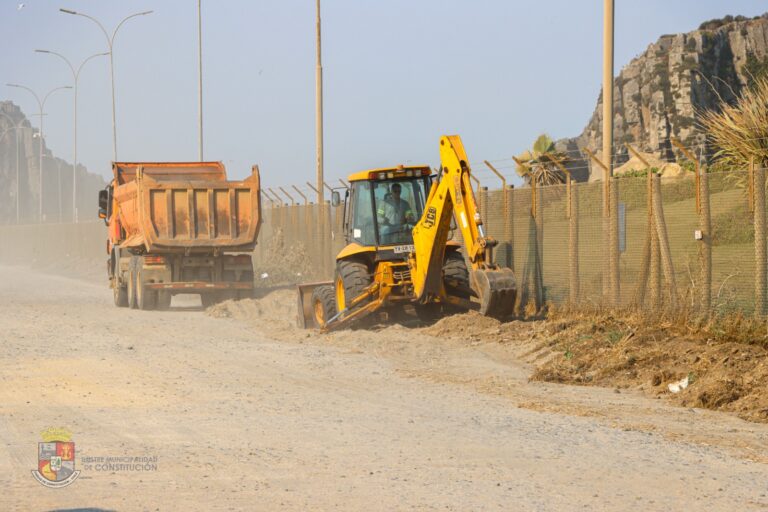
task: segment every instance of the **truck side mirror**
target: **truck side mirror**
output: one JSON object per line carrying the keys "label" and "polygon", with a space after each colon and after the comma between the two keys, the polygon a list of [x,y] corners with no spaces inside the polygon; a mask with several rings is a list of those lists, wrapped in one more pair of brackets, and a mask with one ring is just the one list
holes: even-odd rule
{"label": "truck side mirror", "polygon": [[99,191],[98,196],[98,204],[100,212],[102,210],[106,213],[108,206],[109,197],[108,190],[104,189]]}
{"label": "truck side mirror", "polygon": [[332,206],[336,207],[340,205],[341,203],[340,196],[339,192],[334,190],[331,197],[331,202]]}
{"label": "truck side mirror", "polygon": [[101,219],[106,219],[107,217],[107,213],[106,209],[100,208],[99,207],[98,216]]}

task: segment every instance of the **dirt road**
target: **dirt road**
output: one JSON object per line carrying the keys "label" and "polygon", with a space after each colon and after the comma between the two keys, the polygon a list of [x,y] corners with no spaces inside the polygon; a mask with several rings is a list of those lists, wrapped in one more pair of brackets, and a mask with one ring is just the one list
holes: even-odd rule
{"label": "dirt road", "polygon": [[[290,311],[270,310],[261,332],[245,319],[215,317],[200,311],[193,299],[168,312],[142,312],[113,308],[109,291],[102,285],[32,272],[16,267],[0,268],[0,510],[49,510],[93,507],[108,510],[398,510],[402,509],[481,510],[765,510],[768,506],[768,466],[759,461],[768,435],[765,425],[748,424],[725,415],[671,408],[635,395],[604,390],[527,383],[525,364],[501,364],[480,352],[457,347],[452,357],[426,349],[442,340],[398,328],[372,335],[375,343],[399,344],[398,358],[369,349],[365,331],[352,331],[332,339],[285,328]],[[80,478],[64,489],[47,489],[33,479],[40,432],[49,427],[67,427],[74,435]],[[140,471],[130,464],[97,469],[98,457],[145,457]],[[504,376],[508,393],[487,392],[481,383]]]}

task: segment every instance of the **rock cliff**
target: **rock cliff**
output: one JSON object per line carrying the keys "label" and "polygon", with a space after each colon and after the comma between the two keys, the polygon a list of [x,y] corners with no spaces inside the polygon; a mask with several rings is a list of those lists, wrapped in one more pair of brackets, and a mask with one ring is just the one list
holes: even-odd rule
{"label": "rock cliff", "polygon": [[[698,113],[703,110],[716,109],[721,101],[732,102],[757,75],[766,73],[768,69],[768,14],[753,18],[731,17],[702,23],[698,30],[686,34],[664,35],[622,69],[614,83],[614,165],[619,165],[628,159],[626,143],[666,160],[675,159],[669,137],[676,137],[687,147],[702,148],[706,138],[697,123]],[[602,93],[596,108],[588,124],[578,137],[558,141],[558,149],[576,154],[578,149],[586,147],[598,153],[602,146]],[[590,175],[585,172],[579,174],[579,179],[600,179],[602,173],[593,168]],[[570,163],[575,168],[587,165],[584,161]]]}

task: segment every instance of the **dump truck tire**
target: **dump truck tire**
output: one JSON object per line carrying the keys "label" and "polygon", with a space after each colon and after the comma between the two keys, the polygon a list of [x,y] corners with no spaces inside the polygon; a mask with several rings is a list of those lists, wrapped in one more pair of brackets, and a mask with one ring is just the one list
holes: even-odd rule
{"label": "dump truck tire", "polygon": [[320,328],[331,318],[337,314],[337,309],[335,291],[334,287],[330,285],[319,286],[313,290],[311,301],[313,316],[312,314],[313,323],[316,328]]}
{"label": "dump truck tire", "polygon": [[[343,260],[338,262],[337,266],[337,270],[342,282],[344,293],[344,303],[335,305],[340,310],[346,308],[348,302],[363,293],[372,282],[372,277],[367,266],[362,262],[351,260]],[[368,301],[362,301],[358,306],[366,303]]]}
{"label": "dump truck tire", "polygon": [[144,281],[142,269],[140,268],[141,264],[141,259],[138,259],[137,263],[137,267],[135,274],[136,278],[136,303],[138,309],[146,311],[155,309],[156,305],[156,299],[157,293],[153,290],[148,289],[146,286],[147,282]]}
{"label": "dump truck tire", "polygon": [[224,300],[221,295],[217,292],[206,293],[200,294],[201,298],[201,301],[203,308],[208,308]]}
{"label": "dump truck tire", "polygon": [[117,277],[114,277],[113,296],[115,306],[120,307],[127,307],[129,303],[128,302],[128,295],[126,286],[121,286],[118,281]]}
{"label": "dump truck tire", "polygon": [[172,293],[163,291],[157,291],[157,305],[156,309],[163,311],[168,310],[170,306],[172,298]]}
{"label": "dump truck tire", "polygon": [[132,257],[130,262],[128,274],[127,293],[128,306],[132,309],[136,309],[137,305],[136,286],[135,257]]}
{"label": "dump truck tire", "polygon": [[454,251],[446,253],[443,267],[443,281],[447,293],[456,297],[467,299],[472,295],[472,289],[470,283],[469,273],[463,255],[458,251]]}

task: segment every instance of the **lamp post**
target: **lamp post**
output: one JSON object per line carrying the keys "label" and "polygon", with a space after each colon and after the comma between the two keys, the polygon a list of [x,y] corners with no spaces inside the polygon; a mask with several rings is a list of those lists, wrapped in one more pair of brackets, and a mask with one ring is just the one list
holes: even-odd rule
{"label": "lamp post", "polygon": [[0,141],[9,130],[14,130],[15,134],[16,158],[15,157],[16,171],[16,194],[15,199],[16,223],[20,224],[20,185],[19,180],[20,176],[19,169],[19,130],[22,126],[21,123],[23,119],[16,123],[13,118],[1,111],[0,115],[10,120],[14,127],[5,130],[0,137]]}
{"label": "lamp post", "polygon": [[10,83],[6,86],[24,89],[32,94],[38,103],[40,120],[39,139],[39,193],[39,222],[43,223],[43,163],[44,113],[44,107],[47,100],[51,94],[59,90],[67,89],[71,89],[71,86],[63,86],[52,89],[45,95],[41,101],[38,95],[30,88],[22,85]]}
{"label": "lamp post", "polygon": [[322,80],[322,62],[321,39],[321,21],[320,0],[316,0],[316,152],[317,196],[318,204],[322,206],[324,202],[324,190],[323,185],[324,181],[323,156],[323,103]]}
{"label": "lamp post", "polygon": [[198,0],[198,69],[198,83],[199,87],[198,94],[198,100],[199,118],[198,122],[199,142],[199,161],[203,162],[203,88],[202,65],[202,19],[201,4],[202,0]]}
{"label": "lamp post", "polygon": [[78,125],[77,121],[78,99],[78,86],[79,76],[85,64],[90,60],[96,57],[109,55],[108,52],[94,54],[83,60],[77,69],[71,63],[66,57],[59,53],[53,51],[37,49],[35,52],[48,54],[56,56],[64,60],[69,67],[72,73],[74,84],[74,104],[73,108],[74,116],[73,147],[73,189],[72,194],[73,214],[73,222],[77,223],[77,167],[78,163],[77,144],[77,131]]}
{"label": "lamp post", "polygon": [[110,61],[110,75],[111,81],[112,103],[113,152],[113,160],[117,162],[117,146],[116,123],[116,110],[114,70],[113,45],[116,34],[122,25],[128,20],[135,17],[151,14],[154,11],[146,11],[133,14],[126,17],[120,21],[114,30],[111,36],[109,34],[101,23],[93,17],[86,14],[67,9],[60,8],[60,11],[64,13],[84,17],[96,23],[104,34],[108,44]]}

